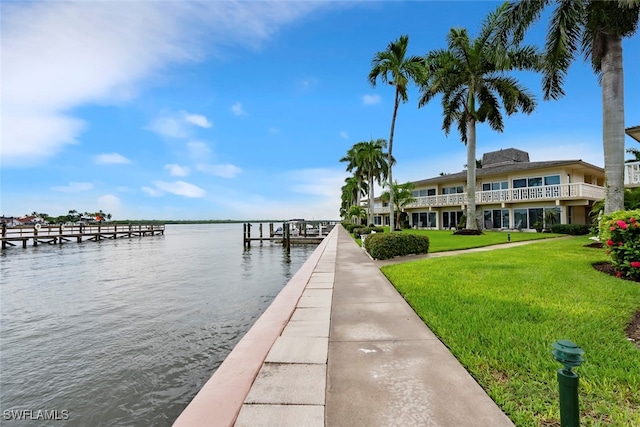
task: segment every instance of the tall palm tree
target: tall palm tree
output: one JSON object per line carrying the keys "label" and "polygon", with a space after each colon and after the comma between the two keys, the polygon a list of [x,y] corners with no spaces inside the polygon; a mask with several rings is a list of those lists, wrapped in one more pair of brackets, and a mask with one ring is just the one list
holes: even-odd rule
{"label": "tall palm tree", "polygon": [[436,94],[442,94],[442,104],[444,115],[442,128],[448,136],[452,124],[456,122],[463,143],[467,144],[467,206],[466,229],[477,229],[475,192],[476,188],[476,124],[487,122],[492,129],[502,133],[504,126],[500,103],[508,115],[520,111],[530,114],[536,106],[534,97],[512,77],[505,75],[510,70],[540,69],[540,57],[532,46],[508,48],[496,35],[498,19],[504,9],[504,5],[489,15],[483,24],[479,36],[474,40],[470,40],[466,29],[452,28],[447,36],[448,49],[432,51],[426,56],[426,66],[428,71],[421,86],[422,95],[419,101],[419,107],[425,106]]}
{"label": "tall palm tree", "polygon": [[[368,77],[372,86],[375,88],[378,76],[384,84],[385,82],[395,87],[395,99],[390,131],[388,157],[388,163],[389,167],[388,172],[387,183],[393,182],[392,177],[392,154],[394,133],[398,107],[401,101],[405,104],[408,100],[407,89],[410,82],[417,82],[421,80],[424,73],[424,68],[423,59],[418,56],[407,56],[407,48],[409,39],[407,35],[402,35],[395,41],[389,43],[386,50],[376,53],[372,61],[372,68]],[[390,202],[390,215],[393,216],[393,193],[392,191]],[[390,221],[390,230],[393,231],[394,227],[393,221]]]}
{"label": "tall palm tree", "polygon": [[[374,208],[374,180],[380,185],[382,180],[387,178],[389,171],[388,154],[383,151],[387,146],[387,141],[384,139],[373,139],[367,142],[362,142],[358,144],[357,155],[359,163],[364,175],[367,179],[368,185],[368,218],[369,224],[373,224]],[[390,162],[394,162],[393,157]]]}
{"label": "tall palm tree", "polygon": [[[395,222],[398,228],[400,228],[400,211],[406,206],[418,200],[413,195],[413,191],[415,186],[411,181],[404,184],[399,184],[396,180],[392,186],[392,191],[387,190],[381,194],[381,199],[384,201],[389,201],[392,211],[394,214],[391,218],[390,225]],[[391,203],[392,197],[394,201]]]}
{"label": "tall palm tree", "polygon": [[362,177],[367,181],[368,207],[368,219],[369,223],[373,223],[374,203],[374,181],[381,185],[381,181],[387,177],[388,173],[387,153],[383,152],[387,145],[387,141],[384,139],[373,140],[358,142],[348,151],[348,155],[352,154],[353,158],[350,162],[347,170],[355,168]]}
{"label": "tall palm tree", "polygon": [[[357,182],[358,193],[363,189],[364,185],[365,178],[363,169],[360,167],[357,150],[358,150],[357,143],[347,151],[346,155],[338,161],[347,163],[346,171],[353,173],[353,178],[355,178]],[[356,199],[354,204],[358,203],[359,205],[360,196],[358,195]]]}
{"label": "tall palm tree", "polygon": [[539,18],[543,10],[551,3],[555,4],[548,27],[545,46],[545,66],[543,70],[543,86],[545,99],[557,99],[565,95],[562,86],[570,66],[579,53],[590,60],[595,73],[599,76],[602,90],[603,124],[603,146],[606,184],[605,189],[605,214],[624,209],[624,88],[622,45],[622,38],[631,36],[636,32],[640,15],[640,0],[615,0],[611,1],[591,0],[556,1],[541,0],[537,1],[509,1],[502,23],[503,30],[512,34],[516,43],[521,41],[527,28]]}
{"label": "tall palm tree", "polygon": [[341,216],[346,217],[351,206],[359,205],[360,197],[364,195],[366,191],[366,187],[363,187],[360,179],[356,176],[352,176],[345,179],[345,185],[341,189],[342,193],[341,200],[342,200],[341,207]]}

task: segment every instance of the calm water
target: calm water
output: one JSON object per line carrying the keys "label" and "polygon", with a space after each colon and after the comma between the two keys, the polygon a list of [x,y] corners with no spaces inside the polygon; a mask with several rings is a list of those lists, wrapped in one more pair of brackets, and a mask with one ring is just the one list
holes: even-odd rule
{"label": "calm water", "polygon": [[[293,246],[289,257],[278,245],[254,243],[250,251],[242,251],[242,224],[228,225],[168,225],[164,236],[81,243],[68,243],[61,246],[40,245],[36,248],[11,248],[0,255],[0,424],[16,425],[115,426],[166,426],[170,425],[286,283],[315,249],[315,245]],[[10,410],[33,410],[31,418],[38,417],[37,411],[56,411],[60,421],[6,421]]]}

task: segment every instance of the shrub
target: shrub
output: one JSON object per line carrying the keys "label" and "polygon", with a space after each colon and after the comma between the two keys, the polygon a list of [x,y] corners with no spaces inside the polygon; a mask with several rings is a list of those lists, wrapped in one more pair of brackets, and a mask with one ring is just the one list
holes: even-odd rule
{"label": "shrub", "polygon": [[454,235],[482,235],[483,233],[481,230],[467,229],[462,228],[464,229],[459,229],[453,232]]}
{"label": "shrub", "polygon": [[365,248],[374,259],[388,259],[397,256],[402,256],[412,254],[417,254],[428,253],[429,245],[429,237],[411,234],[395,233],[376,233],[367,237],[364,244]]}
{"label": "shrub", "polygon": [[553,233],[573,235],[585,235],[590,234],[592,228],[588,225],[580,224],[554,224],[550,226]]}
{"label": "shrub", "polygon": [[343,223],[344,228],[350,233],[352,233],[354,229],[354,228],[358,228],[363,227],[359,224],[347,223],[345,224]]}
{"label": "shrub", "polygon": [[600,233],[599,237],[601,242],[603,242],[607,253],[611,258],[611,262],[617,272],[618,277],[624,276],[629,278],[640,279],[640,210],[630,210],[628,211],[619,211],[603,216],[599,224]]}

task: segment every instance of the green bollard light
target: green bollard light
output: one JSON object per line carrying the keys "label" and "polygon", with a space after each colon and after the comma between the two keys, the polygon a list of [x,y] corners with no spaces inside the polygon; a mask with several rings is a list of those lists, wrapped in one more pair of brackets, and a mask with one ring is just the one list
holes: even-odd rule
{"label": "green bollard light", "polygon": [[570,340],[561,340],[552,344],[554,349],[552,353],[556,361],[564,365],[563,369],[559,369],[557,374],[559,386],[560,408],[560,415],[561,427],[580,427],[579,416],[578,387],[579,376],[571,369],[582,365],[584,351]]}

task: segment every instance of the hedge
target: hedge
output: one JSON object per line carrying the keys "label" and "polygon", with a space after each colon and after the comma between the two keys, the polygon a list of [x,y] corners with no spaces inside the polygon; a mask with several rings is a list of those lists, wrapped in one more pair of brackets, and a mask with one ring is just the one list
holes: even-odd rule
{"label": "hedge", "polygon": [[399,256],[428,253],[429,245],[429,237],[411,234],[381,233],[368,235],[364,243],[364,247],[374,259],[387,259]]}
{"label": "hedge", "polygon": [[585,235],[590,234],[591,230],[591,226],[582,224],[555,224],[551,226],[551,230],[553,233],[573,235]]}

